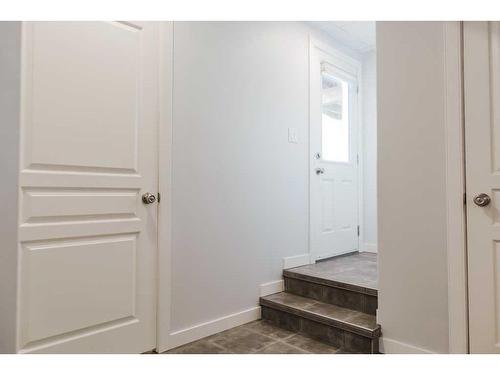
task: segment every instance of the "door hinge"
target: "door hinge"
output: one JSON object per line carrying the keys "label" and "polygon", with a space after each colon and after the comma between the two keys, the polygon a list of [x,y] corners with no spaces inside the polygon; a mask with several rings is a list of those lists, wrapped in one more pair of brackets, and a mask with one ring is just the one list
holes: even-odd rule
{"label": "door hinge", "polygon": [[358,224],[357,229],[357,235],[359,238],[360,234],[360,227]]}
{"label": "door hinge", "polygon": [[467,202],[467,198],[466,193],[463,193],[463,203],[465,206]]}
{"label": "door hinge", "polygon": [[158,197],[157,202],[160,203],[161,199],[161,195],[159,191],[157,194],[157,199]]}

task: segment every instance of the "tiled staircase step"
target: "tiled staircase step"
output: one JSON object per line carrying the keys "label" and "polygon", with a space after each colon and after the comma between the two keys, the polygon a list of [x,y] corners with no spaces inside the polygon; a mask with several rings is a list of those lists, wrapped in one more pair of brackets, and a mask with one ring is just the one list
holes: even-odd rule
{"label": "tiled staircase step", "polygon": [[375,354],[379,353],[379,337],[371,338],[355,334],[348,331],[344,330],[303,318],[293,314],[268,307],[262,305],[262,319],[267,321],[284,329],[300,333],[303,335],[339,348],[338,353],[356,353]]}
{"label": "tiled staircase step", "polygon": [[377,295],[369,294],[351,287],[349,288],[339,287],[337,283],[332,283],[328,280],[317,278],[304,279],[303,275],[298,278],[292,273],[285,271],[284,282],[285,280],[285,291],[300,296],[305,297],[346,308],[362,312],[371,315],[375,315],[377,310],[378,300]]}
{"label": "tiled staircase step", "polygon": [[345,308],[319,301],[285,292],[275,294],[260,298],[260,302],[261,306],[284,312],[312,321],[342,330],[371,339],[380,337],[380,327],[376,322],[375,316],[354,310]]}
{"label": "tiled staircase step", "polygon": [[331,277],[318,276],[318,275],[312,272],[309,273],[305,267],[301,267],[284,270],[282,275],[286,278],[295,279],[313,283],[337,288],[351,291],[373,296],[377,297],[378,293],[376,287],[372,286],[370,282],[364,283],[355,272],[351,274],[350,272],[338,273]]}
{"label": "tiled staircase step", "polygon": [[[354,311],[349,312],[339,307],[324,308],[331,311],[322,311],[321,307],[326,304],[298,296],[290,295],[286,296],[286,292],[261,298],[262,319],[285,329],[296,332],[327,343],[341,349],[343,352],[362,353],[379,353],[379,345],[380,327],[373,322],[373,316]],[[357,314],[358,320],[354,318]]]}

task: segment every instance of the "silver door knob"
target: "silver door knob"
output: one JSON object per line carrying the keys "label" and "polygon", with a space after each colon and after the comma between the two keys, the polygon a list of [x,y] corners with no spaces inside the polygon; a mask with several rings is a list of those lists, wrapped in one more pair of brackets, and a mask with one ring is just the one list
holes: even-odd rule
{"label": "silver door knob", "polygon": [[317,175],[324,174],[325,172],[324,168],[316,168],[315,171]]}
{"label": "silver door knob", "polygon": [[491,199],[488,194],[482,193],[474,197],[473,200],[476,205],[482,207],[487,206],[491,201]]}
{"label": "silver door knob", "polygon": [[148,192],[142,195],[142,200],[144,204],[151,204],[155,202],[156,200],[156,199],[155,195]]}

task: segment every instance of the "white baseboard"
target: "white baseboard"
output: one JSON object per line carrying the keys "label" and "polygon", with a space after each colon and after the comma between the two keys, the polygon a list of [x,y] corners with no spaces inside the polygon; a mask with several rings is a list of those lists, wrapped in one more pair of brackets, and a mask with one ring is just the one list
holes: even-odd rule
{"label": "white baseboard", "polygon": [[378,252],[377,245],[378,244],[372,243],[365,243],[363,247],[363,252],[367,252],[376,253]]}
{"label": "white baseboard", "polygon": [[260,285],[260,295],[261,297],[277,293],[284,291],[284,280],[279,280],[266,283]]}
{"label": "white baseboard", "polygon": [[304,254],[288,257],[283,258],[283,269],[288,269],[310,264],[310,257],[309,253],[305,253],[307,254]]}
{"label": "white baseboard", "polygon": [[207,322],[185,329],[170,333],[166,350],[174,348],[206,337],[223,331],[261,318],[261,308],[258,306],[236,313],[229,315]]}
{"label": "white baseboard", "polygon": [[380,340],[380,351],[385,354],[438,354],[423,348],[416,347],[412,345],[404,343],[388,338],[382,337]]}

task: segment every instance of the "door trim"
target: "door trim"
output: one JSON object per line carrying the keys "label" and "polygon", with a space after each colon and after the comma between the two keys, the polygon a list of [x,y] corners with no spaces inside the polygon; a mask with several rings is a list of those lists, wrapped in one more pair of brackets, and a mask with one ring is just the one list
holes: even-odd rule
{"label": "door trim", "polygon": [[[312,233],[311,218],[312,212],[311,195],[312,173],[313,167],[311,143],[311,127],[312,123],[311,100],[312,65],[314,64],[312,51],[316,48],[331,56],[341,68],[345,65],[355,68],[356,72],[350,72],[356,79],[358,88],[362,86],[362,63],[358,60],[350,56],[311,36],[309,38],[309,111],[307,157],[308,168],[307,172],[308,190],[308,244],[309,264],[316,262],[311,255],[312,247]],[[363,157],[359,157],[363,154],[363,132],[362,125],[363,121],[362,114],[362,92],[358,90],[356,114],[357,114],[357,152],[358,156],[357,177],[358,224],[360,228],[358,239],[358,251],[365,251],[364,247],[363,224]]]}
{"label": "door trim", "polygon": [[159,161],[158,179],[159,183],[158,190],[161,197],[158,207],[158,262],[157,269],[158,275],[157,328],[156,350],[160,353],[172,347],[170,334],[171,326],[171,298],[172,288],[171,283],[172,263],[171,259],[172,255],[172,156],[173,134],[173,40],[173,21],[162,21],[160,27],[160,62],[159,115],[158,155]]}
{"label": "door trim", "polygon": [[444,48],[445,107],[446,147],[446,194],[447,236],[448,277],[449,353],[469,353],[468,315],[467,270],[466,223],[466,215],[464,202],[465,186],[465,174],[464,121],[463,110],[464,106],[463,97],[463,23],[457,21],[444,23]]}

